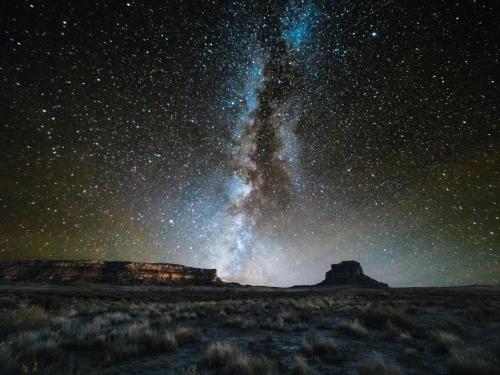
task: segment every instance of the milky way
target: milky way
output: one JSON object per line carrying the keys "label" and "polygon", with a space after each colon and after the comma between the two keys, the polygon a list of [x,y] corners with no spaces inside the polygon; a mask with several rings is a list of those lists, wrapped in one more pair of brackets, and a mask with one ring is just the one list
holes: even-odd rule
{"label": "milky way", "polygon": [[315,9],[311,3],[299,5],[293,3],[284,9],[282,16],[268,22],[257,23],[253,33],[248,40],[242,41],[248,55],[244,62],[242,91],[238,97],[238,109],[237,114],[228,125],[231,138],[230,157],[234,170],[227,187],[228,200],[227,217],[219,223],[225,243],[217,243],[218,250],[227,254],[220,254],[226,263],[219,268],[228,278],[245,279],[252,279],[253,266],[252,253],[257,237],[261,238],[263,229],[276,227],[277,216],[286,216],[292,202],[294,185],[298,183],[299,168],[298,164],[299,150],[295,127],[301,113],[299,76],[304,68],[304,62],[297,56],[304,44],[310,42],[311,27],[315,20]]}
{"label": "milky way", "polygon": [[35,258],[102,259],[173,262],[216,269],[225,280],[272,285],[306,284],[321,280],[330,263],[353,258],[361,262],[367,273],[392,285],[442,285],[498,282],[500,274],[498,96],[498,45],[494,15],[499,13],[495,1],[435,1],[413,2],[379,1],[187,1],[148,5],[138,2],[67,1],[63,6],[44,0],[14,2],[1,13],[1,91],[0,260]]}

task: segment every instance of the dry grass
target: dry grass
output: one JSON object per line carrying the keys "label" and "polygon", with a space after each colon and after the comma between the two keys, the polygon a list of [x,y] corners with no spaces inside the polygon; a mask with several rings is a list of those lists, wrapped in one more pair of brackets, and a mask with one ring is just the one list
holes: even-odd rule
{"label": "dry grass", "polygon": [[431,339],[435,344],[438,349],[444,351],[450,351],[455,348],[460,347],[464,344],[461,338],[455,334],[437,329],[433,329],[429,335]]}
{"label": "dry grass", "polygon": [[224,368],[223,371],[226,374],[243,375],[270,375],[277,374],[276,366],[274,362],[268,358],[264,356],[253,356],[244,354],[240,354],[237,359],[233,362],[228,363]]}
{"label": "dry grass", "polygon": [[391,321],[392,320],[387,320],[383,327],[384,331],[388,334],[384,337],[389,340],[394,339],[406,345],[412,345],[413,343],[413,339],[411,334],[407,331],[402,329],[398,326],[394,325]]}
{"label": "dry grass", "polygon": [[448,364],[449,371],[451,375],[496,375],[500,374],[500,364],[495,356],[481,348],[473,347],[472,348],[452,349]]}
{"label": "dry grass", "polygon": [[284,321],[283,317],[280,316],[275,319],[267,318],[260,326],[262,329],[280,331],[285,331],[287,328]]}
{"label": "dry grass", "polygon": [[388,362],[384,359],[382,355],[376,353],[374,356],[361,362],[357,367],[358,375],[403,375],[404,373],[396,363]]}
{"label": "dry grass", "polygon": [[190,366],[186,369],[181,370],[180,375],[198,375],[199,373],[197,365],[194,365]]}
{"label": "dry grass", "polygon": [[35,358],[42,358],[45,360],[56,359],[60,353],[60,347],[58,342],[52,336],[49,331],[41,332],[43,331],[34,331],[32,332],[22,332],[15,337],[11,342],[11,347],[18,352],[22,352],[24,357]]}
{"label": "dry grass", "polygon": [[49,325],[49,320],[46,311],[42,307],[35,305],[36,306],[18,308],[7,314],[3,319],[2,323],[0,323],[0,333],[9,334],[7,333],[39,329]]}
{"label": "dry grass", "polygon": [[239,353],[230,343],[224,342],[214,342],[209,345],[205,357],[207,364],[211,367],[224,367],[227,363],[234,362],[239,355]]}
{"label": "dry grass", "polygon": [[463,313],[465,317],[472,321],[479,321],[483,319],[484,319],[487,314],[486,310],[481,306],[471,306],[466,309],[465,309]]}
{"label": "dry grass", "polygon": [[299,354],[295,354],[293,358],[293,360],[292,365],[290,370],[293,375],[315,375],[316,373],[308,364],[306,358]]}
{"label": "dry grass", "polygon": [[102,319],[97,318],[85,324],[83,324],[76,320],[69,324],[64,329],[63,335],[64,339],[64,345],[69,347],[80,348],[91,348],[104,346],[107,332],[105,325],[109,324],[109,322]]}
{"label": "dry grass", "polygon": [[101,301],[92,300],[79,304],[77,307],[78,314],[82,316],[89,316],[99,314],[106,312],[109,306],[108,306]]}
{"label": "dry grass", "polygon": [[464,335],[467,331],[468,329],[465,324],[457,319],[453,319],[447,318],[449,319],[439,320],[434,326],[434,328],[445,331],[453,333],[460,335]]}
{"label": "dry grass", "polygon": [[153,344],[155,349],[162,352],[175,352],[177,349],[177,342],[176,338],[172,333],[168,332],[164,332],[156,336]]}
{"label": "dry grass", "polygon": [[368,332],[366,328],[362,326],[358,319],[356,319],[343,323],[336,327],[338,331],[346,335],[350,336],[363,338],[367,336]]}
{"label": "dry grass", "polygon": [[182,346],[200,341],[201,337],[201,333],[199,329],[194,327],[180,327],[176,329],[175,334],[175,338],[179,346]]}
{"label": "dry grass", "polygon": [[[59,361],[62,352],[58,344],[51,335],[50,331],[47,330],[39,331],[24,331],[15,336],[11,336],[8,342],[0,344],[0,374],[32,374],[41,372],[46,373],[40,369],[52,366]],[[56,374],[56,371],[51,372]]]}
{"label": "dry grass", "polygon": [[239,315],[227,319],[229,320],[226,321],[226,325],[232,328],[234,328],[246,330],[256,327],[256,323],[253,319],[249,319],[243,318]]}
{"label": "dry grass", "polygon": [[[196,289],[185,295],[175,291],[143,293],[99,297],[89,292],[89,296],[58,294],[43,297],[38,293],[8,296],[6,305],[0,305],[0,368],[0,374],[40,373],[54,375],[71,373],[120,372],[122,360],[130,360],[125,367],[138,372],[143,364],[156,366],[158,353],[171,353],[172,372],[193,375],[200,373],[229,374],[271,374],[278,373],[310,374],[352,371],[370,348],[368,341],[355,343],[350,337],[391,338],[375,342],[384,357],[369,358],[357,367],[359,374],[401,374],[402,370],[390,360],[397,357],[413,372],[423,373],[443,363],[443,352],[427,349],[431,345],[449,352],[449,367],[452,374],[492,374],[498,366],[497,358],[478,349],[465,349],[469,339],[491,351],[495,349],[495,319],[476,319],[473,324],[463,316],[466,306],[473,304],[474,293],[465,305],[460,298],[443,299],[439,296],[407,294],[397,299],[398,291],[375,291],[339,292],[334,295],[296,295],[288,292],[279,298],[268,292],[248,297],[246,291],[211,292],[205,291],[196,297]],[[204,362],[195,356],[203,349],[200,330],[196,327],[208,327],[205,336],[233,340],[244,350],[240,351],[232,344],[215,342],[208,348]],[[409,306],[418,306],[418,313],[410,319],[405,313]],[[309,332],[302,339],[302,354],[296,354],[302,335],[300,331]],[[482,310],[494,309],[494,302],[488,302]],[[367,330],[366,327],[374,327],[383,331]],[[346,320],[338,324],[338,317]],[[255,355],[263,352],[267,357]]]}
{"label": "dry grass", "polygon": [[383,328],[387,321],[390,320],[392,324],[393,324],[401,328],[410,330],[414,328],[414,324],[413,322],[404,311],[396,309],[392,307],[386,307],[370,307],[365,309],[360,312],[360,318],[364,321],[366,325],[376,328]]}
{"label": "dry grass", "polygon": [[220,310],[216,303],[214,302],[203,302],[198,304],[197,304],[195,308],[195,311],[200,318],[210,318],[215,317],[219,314]]}
{"label": "dry grass", "polygon": [[123,358],[129,356],[138,356],[147,353],[176,352],[178,344],[175,335],[167,331],[153,331],[147,321],[142,323],[135,323],[128,326],[125,330],[121,332],[117,342],[109,345],[111,357]]}
{"label": "dry grass", "polygon": [[403,353],[403,356],[408,360],[413,360],[417,358],[418,354],[418,350],[415,348],[406,348]]}
{"label": "dry grass", "polygon": [[132,320],[131,316],[127,313],[121,312],[114,312],[112,313],[108,313],[103,316],[106,319],[112,324],[118,324],[131,321]]}
{"label": "dry grass", "polygon": [[0,374],[7,375],[12,375],[20,373],[19,361],[18,357],[8,345],[4,344],[0,344]]}
{"label": "dry grass", "polygon": [[242,353],[233,347],[230,343],[224,342],[215,342],[210,344],[206,352],[205,361],[209,367],[217,369],[217,373],[240,375],[252,375],[277,374],[276,366],[273,361],[263,356],[253,356]]}
{"label": "dry grass", "polygon": [[410,333],[406,332],[402,332],[398,338],[400,342],[408,346],[410,346],[414,344],[413,338],[412,337]]}
{"label": "dry grass", "polygon": [[316,334],[313,334],[303,340],[302,345],[302,351],[308,356],[322,355],[333,354],[337,352],[337,346],[334,340],[330,338],[323,337]]}

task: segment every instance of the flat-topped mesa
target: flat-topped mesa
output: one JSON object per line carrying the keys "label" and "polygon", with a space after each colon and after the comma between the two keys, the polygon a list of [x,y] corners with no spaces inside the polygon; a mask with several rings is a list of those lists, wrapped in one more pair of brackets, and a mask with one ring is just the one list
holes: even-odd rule
{"label": "flat-topped mesa", "polygon": [[178,285],[209,285],[219,282],[215,269],[206,269],[187,267],[182,265],[165,263],[140,263],[116,261],[66,261],[38,260],[34,261],[8,262],[0,263],[0,281],[50,282],[63,283],[82,281],[96,283],[129,284],[142,284],[153,285],[157,284]]}
{"label": "flat-topped mesa", "polygon": [[359,262],[353,261],[343,261],[338,264],[331,264],[331,270],[326,273],[326,279],[343,279],[345,278],[350,279],[354,279],[364,274],[361,266]]}
{"label": "flat-topped mesa", "polygon": [[325,273],[325,280],[318,284],[320,286],[326,286],[349,285],[357,286],[380,287],[388,287],[388,285],[377,281],[364,274],[360,263],[356,261],[343,261],[340,263],[331,265],[331,270]]}

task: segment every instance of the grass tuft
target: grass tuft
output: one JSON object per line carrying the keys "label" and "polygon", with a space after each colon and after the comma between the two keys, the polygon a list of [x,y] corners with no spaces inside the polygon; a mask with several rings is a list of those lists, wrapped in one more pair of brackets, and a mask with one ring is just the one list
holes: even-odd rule
{"label": "grass tuft", "polygon": [[221,367],[230,362],[232,362],[236,359],[239,354],[237,350],[230,344],[226,342],[214,342],[209,345],[205,358],[207,363],[210,367]]}
{"label": "grass tuft", "polygon": [[299,354],[295,354],[293,360],[291,368],[291,373],[294,375],[314,375],[315,371],[308,365],[307,360],[306,358]]}
{"label": "grass tuft", "polygon": [[448,364],[449,371],[451,375],[496,375],[500,374],[500,364],[495,356],[481,348],[477,347],[470,348],[460,348],[452,349]]}
{"label": "grass tuft", "polygon": [[7,344],[0,344],[0,374],[6,375],[10,375],[19,374],[20,370],[18,363],[18,356],[13,351]]}
{"label": "grass tuft", "polygon": [[179,346],[182,346],[200,341],[201,337],[201,333],[199,329],[195,327],[180,327],[176,329],[175,334],[175,338]]}
{"label": "grass tuft", "polygon": [[233,363],[232,361],[226,365],[223,370],[225,374],[244,375],[251,375],[276,374],[276,367],[273,361],[268,358],[264,356],[252,356],[244,354],[240,354]]}
{"label": "grass tuft", "polygon": [[406,313],[401,310],[396,309],[392,307],[370,307],[365,309],[360,312],[360,317],[368,326],[381,329],[385,325],[388,320],[393,324],[401,328],[409,330],[414,328],[414,323]]}
{"label": "grass tuft", "polygon": [[439,350],[446,351],[448,352],[455,348],[463,346],[463,340],[458,336],[452,333],[436,329],[433,329],[430,333],[430,337],[431,339]]}
{"label": "grass tuft", "polygon": [[6,334],[14,332],[18,332],[32,330],[42,328],[48,326],[50,323],[45,310],[41,307],[36,305],[35,306],[18,308],[12,311],[5,316],[2,323],[0,323],[0,332]]}
{"label": "grass tuft", "polygon": [[229,343],[225,342],[214,342],[209,345],[206,353],[205,360],[209,367],[218,369],[217,374],[252,375],[267,375],[277,374],[275,363],[266,357],[264,356],[253,356],[241,353]]}
{"label": "grass tuft", "polygon": [[302,343],[302,351],[308,356],[323,355],[335,353],[337,352],[337,346],[334,340],[329,338],[323,337],[316,334],[311,336],[304,339]]}
{"label": "grass tuft", "polygon": [[337,325],[337,330],[342,333],[349,336],[364,338],[368,335],[368,332],[366,328],[361,325],[358,319],[354,319],[354,320],[343,323],[338,326]]}
{"label": "grass tuft", "polygon": [[403,375],[404,373],[396,363],[389,362],[384,359],[382,355],[376,353],[374,356],[361,362],[357,367],[358,375]]}

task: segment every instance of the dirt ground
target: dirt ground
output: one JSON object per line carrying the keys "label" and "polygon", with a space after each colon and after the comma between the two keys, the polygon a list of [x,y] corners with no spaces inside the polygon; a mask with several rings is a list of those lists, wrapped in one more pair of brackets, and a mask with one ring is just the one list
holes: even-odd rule
{"label": "dirt ground", "polygon": [[186,288],[100,285],[83,284],[62,286],[48,285],[4,284],[0,286],[0,374],[313,374],[500,374],[500,287],[373,289],[346,288],[306,289],[191,287]]}

